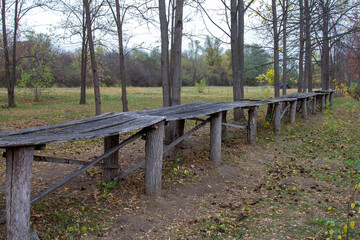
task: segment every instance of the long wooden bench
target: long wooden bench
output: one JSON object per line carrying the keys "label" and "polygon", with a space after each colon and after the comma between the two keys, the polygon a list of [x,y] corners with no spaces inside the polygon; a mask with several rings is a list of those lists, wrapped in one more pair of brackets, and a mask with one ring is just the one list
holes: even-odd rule
{"label": "long wooden bench", "polygon": [[[94,117],[71,122],[53,125],[0,133],[0,148],[5,148],[6,166],[6,216],[1,218],[7,222],[7,239],[30,239],[30,204],[40,199],[93,166],[103,166],[104,181],[121,179],[145,164],[145,184],[146,194],[157,197],[161,192],[161,175],[163,154],[182,141],[191,134],[206,124],[210,122],[210,158],[215,167],[221,163],[221,142],[226,133],[226,127],[237,127],[247,130],[248,144],[255,144],[256,134],[257,111],[260,106],[265,105],[272,106],[274,118],[274,133],[278,134],[280,130],[280,122],[287,112],[290,112],[290,122],[294,123],[297,103],[301,102],[303,117],[307,119],[307,99],[314,98],[314,112],[316,108],[316,97],[321,96],[321,105],[320,110],[324,109],[327,98],[333,105],[333,91],[323,91],[315,93],[289,94],[278,98],[259,100],[247,100],[235,102],[200,102],[150,110],[122,113],[109,113]],[[105,153],[90,162],[74,160],[34,156],[34,149],[45,149],[46,144],[58,142],[64,142],[104,137]],[[85,165],[31,199],[30,197],[32,162],[36,160],[58,163],[72,163]],[[145,148],[145,159],[129,169],[118,174],[118,150],[131,142],[144,135],[146,139]],[[184,134],[173,142],[164,147],[163,140],[165,122],[180,121],[185,125],[185,120],[198,120],[202,122]],[[226,123],[226,111],[237,108],[248,109],[248,119],[247,126],[243,126]],[[120,143],[119,134],[126,133],[135,130],[139,131]],[[281,113],[281,103],[287,105]],[[198,117],[210,116],[205,120]]]}

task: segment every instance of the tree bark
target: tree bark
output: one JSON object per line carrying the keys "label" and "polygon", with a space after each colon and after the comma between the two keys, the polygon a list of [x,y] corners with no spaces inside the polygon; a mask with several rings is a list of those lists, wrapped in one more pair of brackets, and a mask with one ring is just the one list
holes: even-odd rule
{"label": "tree bark", "polygon": [[278,19],[277,16],[276,4],[276,0],[272,0],[272,2],[273,26],[274,46],[274,87],[275,97],[279,97],[280,96],[279,83],[279,38],[277,26]]}
{"label": "tree bark", "polygon": [[125,112],[129,111],[128,106],[127,93],[126,89],[127,85],[126,79],[125,64],[124,54],[123,39],[123,35],[122,26],[123,22],[121,18],[120,11],[120,7],[119,0],[115,0],[116,6],[116,19],[119,47],[119,52],[120,70],[121,74],[120,76],[121,82],[122,96],[122,100],[123,112]]}
{"label": "tree bark", "polygon": [[330,82],[329,75],[329,23],[329,1],[322,0],[320,3],[322,11],[322,23],[323,21],[322,28],[322,44],[321,65],[321,77],[322,89],[327,90],[329,89]]}
{"label": "tree bark", "polygon": [[287,80],[287,22],[288,6],[288,2],[287,0],[283,0],[283,72],[282,81],[283,85],[282,94],[285,95],[287,95],[286,94],[287,86],[286,88]]}
{"label": "tree bark", "polygon": [[13,89],[11,78],[10,68],[9,51],[7,35],[6,18],[6,1],[2,0],[2,24],[3,38],[4,52],[4,56],[5,64],[4,62],[5,72],[5,77],[7,80],[8,100],[8,105],[9,107],[13,107],[15,103],[14,98],[14,92],[10,90]]}
{"label": "tree bark", "polygon": [[159,0],[159,15],[160,19],[161,41],[161,79],[162,85],[163,103],[163,107],[167,107],[171,105],[171,100],[170,102],[171,96],[170,88],[169,67],[169,45],[168,26],[168,22],[166,16],[166,9],[165,0]]}
{"label": "tree bark", "polygon": [[311,13],[309,4],[309,0],[305,0],[305,5],[304,9],[305,15],[305,34],[306,38],[305,57],[305,63],[306,81],[304,78],[303,92],[309,91],[310,93],[312,90],[312,57],[311,36],[311,28],[310,30],[311,24]]}
{"label": "tree bark", "polygon": [[95,107],[96,111],[96,115],[100,115],[101,113],[101,102],[100,91],[98,74],[97,70],[97,66],[95,56],[94,42],[93,41],[91,23],[90,12],[90,8],[88,0],[83,0],[83,4],[85,5],[86,17],[86,21],[88,36],[89,41],[90,55],[92,68],[94,87]]}
{"label": "tree bark", "polygon": [[88,40],[86,28],[86,18],[85,7],[83,4],[83,17],[82,22],[83,20],[82,33],[82,44],[81,63],[81,79],[80,88],[81,88],[80,103],[78,104],[86,104],[86,76],[87,64],[88,48],[87,50],[88,44]]}
{"label": "tree bark", "polygon": [[300,11],[299,16],[299,33],[300,37],[299,38],[300,42],[299,49],[299,76],[298,87],[298,91],[300,94],[303,90],[304,72],[304,41],[304,17],[303,0],[299,0],[299,7]]}

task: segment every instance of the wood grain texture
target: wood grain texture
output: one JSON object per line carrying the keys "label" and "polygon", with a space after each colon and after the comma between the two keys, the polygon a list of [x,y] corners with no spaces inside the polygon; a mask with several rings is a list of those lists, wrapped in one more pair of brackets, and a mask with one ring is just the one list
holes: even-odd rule
{"label": "wood grain texture", "polygon": [[295,123],[296,113],[297,105],[297,101],[292,101],[294,102],[290,102],[290,122],[291,124]]}
{"label": "wood grain texture", "polygon": [[34,147],[23,147],[19,148],[6,148],[6,208],[7,230],[7,239],[12,240],[25,239],[30,239],[30,202],[31,180]]}
{"label": "wood grain texture", "polygon": [[[118,172],[119,168],[119,155],[118,151],[116,151],[113,153],[108,157],[103,160],[103,178],[104,182],[110,182],[115,177]],[[113,136],[108,136],[104,138],[104,152],[106,152],[119,144],[119,135],[115,135]]]}
{"label": "wood grain texture", "polygon": [[161,177],[162,173],[163,151],[163,145],[164,125],[164,121],[153,126],[153,128],[149,129],[146,136],[145,153],[145,163],[146,167],[145,174],[145,182],[146,194],[150,196],[160,196],[161,192]]}
{"label": "wood grain texture", "polygon": [[214,113],[211,117],[210,128],[210,160],[212,161],[213,165],[217,167],[221,164],[221,143],[222,113],[220,112],[215,114]]}
{"label": "wood grain texture", "polygon": [[274,135],[279,135],[281,128],[281,105],[280,103],[276,103],[275,105],[274,103]]}
{"label": "wood grain texture", "polygon": [[257,115],[258,107],[251,109],[248,110],[248,124],[247,139],[247,143],[250,145],[254,145],[256,144],[256,140],[257,122]]}

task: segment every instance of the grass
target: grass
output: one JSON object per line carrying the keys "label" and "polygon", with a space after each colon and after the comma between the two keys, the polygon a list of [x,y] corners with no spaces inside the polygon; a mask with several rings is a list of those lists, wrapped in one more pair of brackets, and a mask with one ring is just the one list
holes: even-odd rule
{"label": "grass", "polygon": [[[163,228],[153,233],[152,238],[184,239],[191,238],[214,239],[338,239],[340,235],[345,240],[344,228],[348,220],[355,223],[355,227],[348,229],[351,239],[360,239],[359,191],[352,198],[351,194],[360,177],[360,103],[347,97],[335,99],[333,109],[329,108],[323,113],[311,114],[309,120],[303,121],[298,114],[296,124],[282,124],[280,137],[273,137],[271,124],[267,123],[263,117],[259,117],[257,144],[255,148],[246,146],[244,133],[239,130],[232,130],[223,146],[223,160],[238,170],[247,180],[253,178],[253,182],[246,183],[234,176],[233,180],[226,183],[234,192],[224,190],[216,195],[200,196],[196,199],[191,198],[192,204],[198,203],[205,211],[180,219],[168,229]],[[144,211],[143,186],[144,173],[133,174],[116,186],[102,185],[100,169],[92,169],[73,185],[61,189],[60,193],[33,205],[31,212],[31,222],[32,230],[37,231],[42,239],[89,239],[107,235],[109,227],[114,225],[119,215]],[[94,112],[93,94],[88,90],[87,105],[78,105],[79,89],[56,89],[44,91],[41,102],[34,103],[30,92],[20,88],[16,93],[17,108],[0,108],[0,130],[22,128],[63,122],[93,116]],[[208,159],[208,148],[207,141],[199,142],[196,150],[192,150],[180,158],[176,157],[164,163],[163,174],[163,188],[168,192],[200,184],[204,178],[215,174]],[[86,140],[65,144],[49,145],[46,151],[49,154],[77,158],[87,154],[98,155],[102,145],[102,140]],[[129,107],[131,111],[161,107],[161,88],[130,88],[128,89]],[[232,92],[230,87],[207,87],[202,94],[197,92],[196,88],[187,87],[182,89],[182,103],[198,101],[232,101]],[[103,112],[121,112],[121,90],[114,88],[103,88],[102,93],[102,104]],[[246,88],[245,98],[259,98],[268,93],[260,88]],[[6,91],[0,88],[0,105],[6,105]],[[196,138],[209,138],[208,133],[199,132]],[[1,172],[5,169],[5,161],[0,161]],[[95,184],[83,186],[85,179]],[[126,153],[132,154],[139,149],[135,148]],[[32,183],[35,189],[42,181]],[[0,232],[4,234],[5,226],[0,226]],[[156,217],[155,213],[150,217]]]}

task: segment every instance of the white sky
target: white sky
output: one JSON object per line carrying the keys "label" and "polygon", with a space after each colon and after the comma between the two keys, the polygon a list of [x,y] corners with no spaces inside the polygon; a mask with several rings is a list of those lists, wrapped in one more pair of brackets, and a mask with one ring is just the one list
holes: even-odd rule
{"label": "white sky", "polygon": [[[160,33],[159,29],[153,26],[144,24],[141,26],[135,21],[129,19],[124,22],[124,32],[126,36],[131,36],[128,42],[128,47],[132,47],[141,44],[145,49],[160,46]],[[39,9],[35,10],[37,11],[29,12],[21,22],[36,32],[39,33],[53,34],[62,37],[64,30],[55,30],[64,17],[56,13]],[[191,17],[191,21],[185,22],[183,31],[185,35],[192,35],[194,40],[197,39],[202,43],[206,35],[213,35],[225,42],[229,42],[229,38],[213,24],[208,19],[205,14],[198,13]],[[207,0],[204,6],[215,22],[228,32],[230,32],[223,17],[224,13],[222,3],[218,0]],[[80,39],[74,38],[70,39],[60,40],[57,43],[54,39],[54,44],[70,51],[80,47]],[[256,35],[253,31],[246,30],[245,35],[245,42],[249,44],[252,43],[258,43]],[[184,36],[183,41],[183,49],[186,50],[190,41],[189,37]],[[114,42],[115,45],[117,41],[116,36],[101,40],[104,42]],[[184,17],[189,14],[189,8],[184,8]],[[222,48],[227,49],[231,47],[223,43]],[[246,25],[249,25],[249,19],[246,18]],[[206,27],[205,26],[203,19],[205,19]],[[111,41],[113,37],[115,40]]]}

